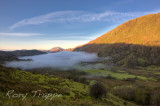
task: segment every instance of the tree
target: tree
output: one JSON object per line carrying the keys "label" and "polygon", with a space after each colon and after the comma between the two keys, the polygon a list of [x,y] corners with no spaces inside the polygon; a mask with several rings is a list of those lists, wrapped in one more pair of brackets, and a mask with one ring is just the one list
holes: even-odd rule
{"label": "tree", "polygon": [[96,98],[96,99],[100,98],[104,95],[106,95],[106,89],[104,85],[102,83],[98,82],[94,84],[90,87],[90,96]]}

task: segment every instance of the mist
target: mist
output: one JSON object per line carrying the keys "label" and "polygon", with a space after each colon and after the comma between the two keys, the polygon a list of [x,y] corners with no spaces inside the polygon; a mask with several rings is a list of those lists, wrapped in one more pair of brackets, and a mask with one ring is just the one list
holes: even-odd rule
{"label": "mist", "polygon": [[99,59],[96,54],[92,53],[93,54],[82,52],[72,52],[64,51],[62,52],[52,53],[44,54],[40,55],[32,56],[19,57],[19,59],[32,59],[32,61],[14,61],[6,63],[5,66],[10,67],[24,69],[42,68],[48,67],[53,68],[58,68],[60,69],[65,68],[76,67],[74,66],[83,62],[91,62],[99,60]]}

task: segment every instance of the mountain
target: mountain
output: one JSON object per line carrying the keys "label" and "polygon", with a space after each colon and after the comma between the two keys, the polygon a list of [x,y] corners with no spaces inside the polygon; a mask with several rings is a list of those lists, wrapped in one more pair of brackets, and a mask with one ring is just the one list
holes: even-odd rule
{"label": "mountain", "polygon": [[130,20],[120,25],[114,29],[103,35],[94,40],[93,40],[86,44],[75,48],[74,51],[79,51],[94,52],[98,53],[99,56],[109,56],[113,57],[116,62],[120,62],[120,63],[125,60],[123,59],[129,60],[125,58],[132,58],[133,59],[135,57],[140,60],[147,61],[149,62],[155,64],[159,64],[160,62],[158,59],[160,59],[160,56],[158,55],[160,52],[159,45],[160,47],[160,13],[156,14],[151,14],[137,18]]}
{"label": "mountain", "polygon": [[63,51],[73,51],[73,48],[64,49],[60,47],[55,47],[49,50],[45,50],[41,49],[38,51],[42,51],[47,53],[51,53]]}
{"label": "mountain", "polygon": [[50,52],[57,52],[64,51],[64,49],[60,47],[55,47],[51,49],[50,48]]}
{"label": "mountain", "polygon": [[[160,13],[156,14],[151,14],[134,19],[128,21],[123,24],[120,25],[114,29],[103,35],[99,37],[80,47],[75,48],[74,50],[82,50],[90,52],[94,52],[98,50],[98,48],[96,47],[94,47],[94,50],[91,50],[91,44],[110,44],[119,43],[132,44],[149,45],[153,46],[154,45],[160,45]],[[87,47],[86,47],[87,45],[89,46]],[[85,48],[83,48],[84,46],[85,46]]]}
{"label": "mountain", "polygon": [[17,50],[15,51],[11,51],[11,53],[15,54],[17,56],[31,56],[36,55],[45,54],[47,53],[42,51],[36,50]]}

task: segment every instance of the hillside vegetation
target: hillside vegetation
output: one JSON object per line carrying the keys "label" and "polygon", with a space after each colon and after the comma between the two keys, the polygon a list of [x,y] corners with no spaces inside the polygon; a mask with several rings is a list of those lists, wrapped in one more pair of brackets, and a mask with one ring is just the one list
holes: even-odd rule
{"label": "hillside vegetation", "polygon": [[[103,97],[102,99],[95,99],[89,96],[89,86],[86,84],[79,83],[71,80],[53,76],[37,74],[35,74],[28,72],[16,69],[10,68],[8,68],[0,66],[0,83],[1,81],[0,90],[0,105],[3,106],[76,106],[74,105],[79,106],[85,105],[90,106],[109,106],[115,106],[119,105],[123,106],[125,102],[129,106],[136,106],[135,104],[128,102],[113,95],[109,93],[107,97]],[[17,94],[22,94],[27,95],[23,100],[22,95],[17,96]],[[7,95],[8,91],[10,92],[14,89],[14,92],[10,93],[9,96]],[[33,91],[37,91],[37,93],[34,97],[34,93]]]}

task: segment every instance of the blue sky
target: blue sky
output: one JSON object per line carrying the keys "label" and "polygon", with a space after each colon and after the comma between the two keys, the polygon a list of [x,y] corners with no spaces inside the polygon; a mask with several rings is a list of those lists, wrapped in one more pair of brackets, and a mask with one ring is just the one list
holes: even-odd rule
{"label": "blue sky", "polygon": [[128,20],[145,15],[160,12],[160,0],[0,0],[0,49],[6,50],[25,49],[51,49],[49,48],[60,46],[64,48],[70,48],[86,43],[107,32]]}

